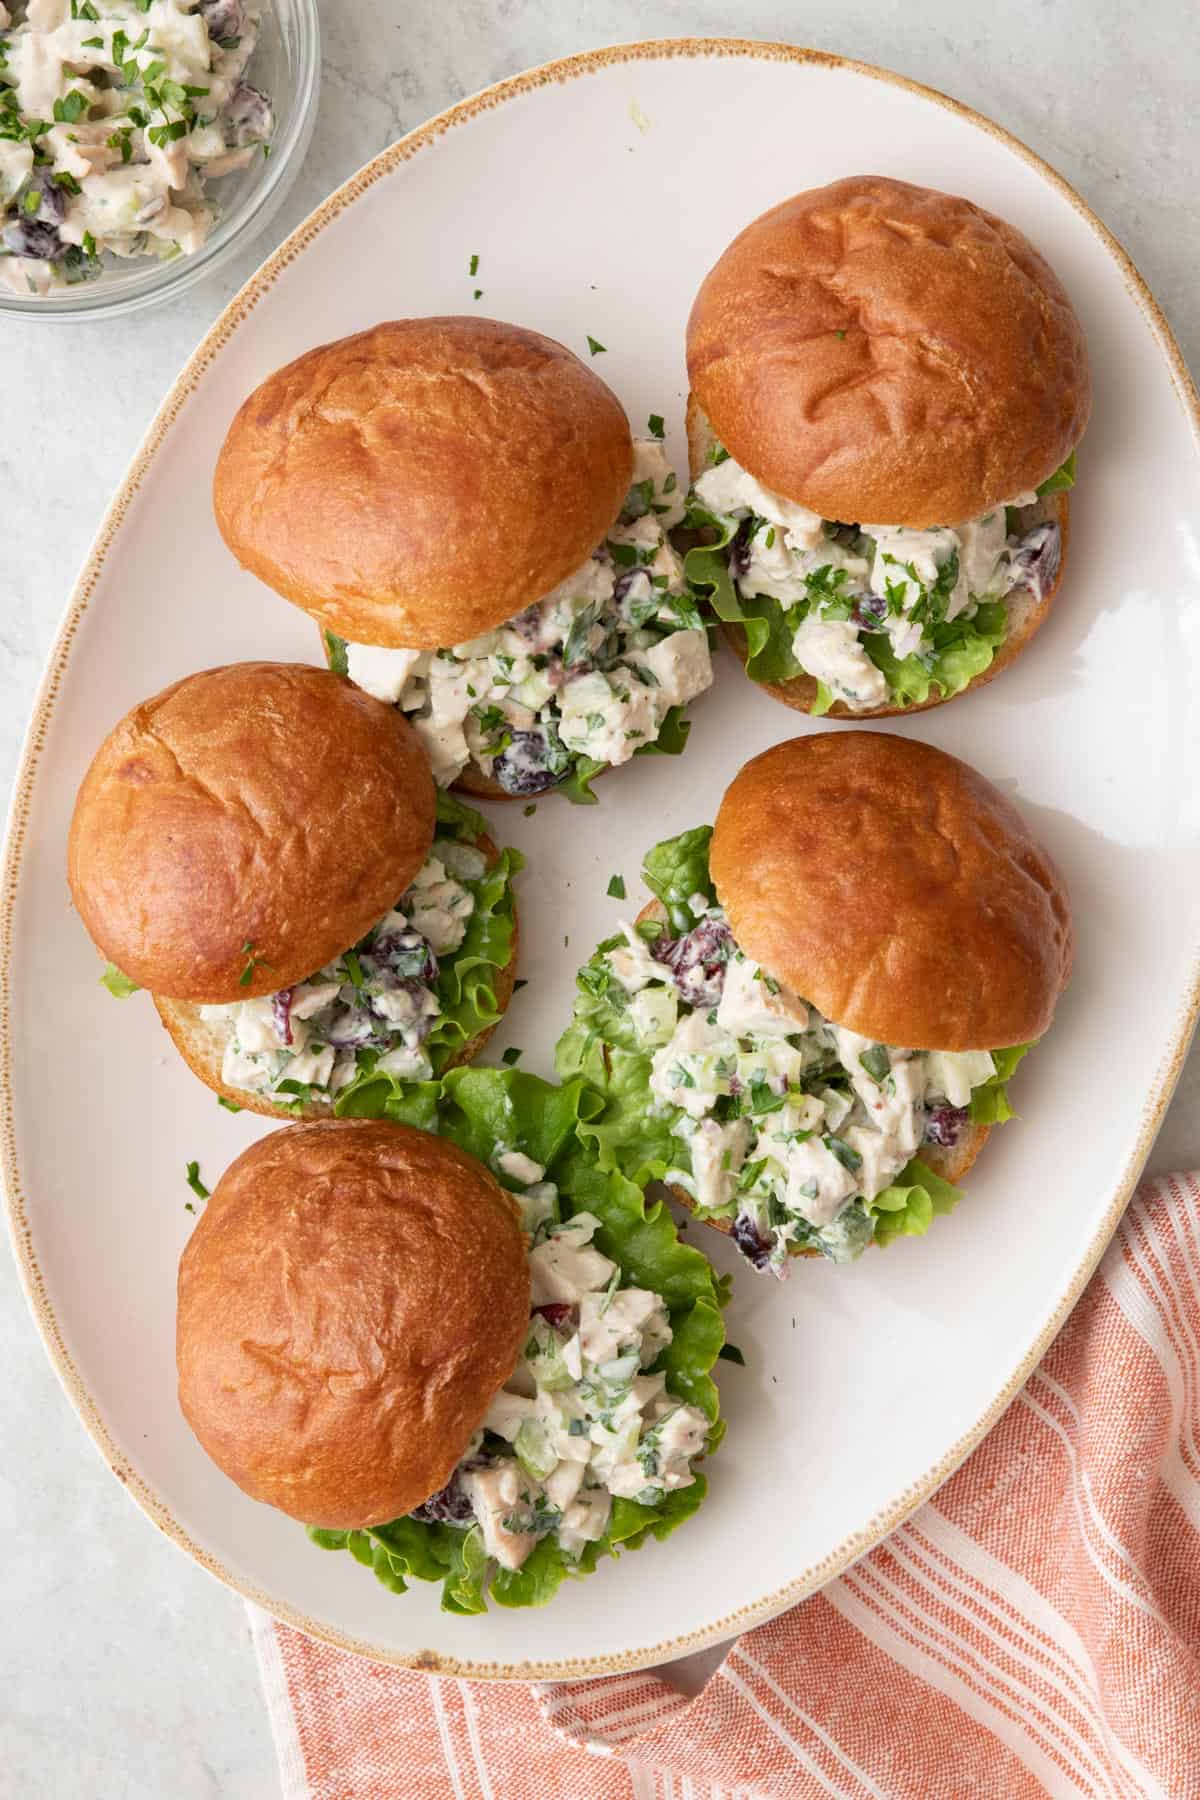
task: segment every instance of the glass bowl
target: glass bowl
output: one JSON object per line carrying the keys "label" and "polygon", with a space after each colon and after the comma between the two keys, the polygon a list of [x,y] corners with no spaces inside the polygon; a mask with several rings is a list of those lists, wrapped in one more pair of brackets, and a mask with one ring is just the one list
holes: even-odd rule
{"label": "glass bowl", "polygon": [[260,33],[248,77],[272,99],[276,121],[269,157],[256,156],[247,168],[210,183],[207,191],[219,205],[220,215],[204,245],[197,252],[162,263],[149,257],[106,264],[103,275],[41,296],[13,294],[0,287],[0,315],[61,320],[116,316],[154,305],[178,295],[227,262],[264,228],[284,199],[305,155],[315,121],[320,78],[320,41],[317,0],[261,0]]}

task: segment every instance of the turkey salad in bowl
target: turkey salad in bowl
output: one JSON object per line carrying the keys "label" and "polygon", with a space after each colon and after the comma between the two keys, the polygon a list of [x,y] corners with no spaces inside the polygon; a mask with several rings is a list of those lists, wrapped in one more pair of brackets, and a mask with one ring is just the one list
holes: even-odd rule
{"label": "turkey salad in bowl", "polygon": [[294,179],[312,130],[319,79],[319,32],[315,0],[0,0],[0,308],[40,318],[74,318],[132,310],[187,287],[265,225]]}

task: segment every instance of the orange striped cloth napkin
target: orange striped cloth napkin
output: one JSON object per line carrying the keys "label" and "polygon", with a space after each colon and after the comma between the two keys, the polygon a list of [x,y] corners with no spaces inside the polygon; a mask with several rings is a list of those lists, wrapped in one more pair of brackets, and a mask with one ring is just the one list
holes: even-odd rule
{"label": "orange striped cloth napkin", "polygon": [[431,1677],[385,1668],[314,1642],[258,1613],[253,1622],[288,1800],[823,1800],[1033,1800],[1033,1796],[1183,1800],[1200,1796],[1200,1178],[1185,1174],[1143,1187],[1079,1304],[1030,1383],[974,1455],[907,1524],[816,1596],[735,1642],[698,1696],[688,1699],[655,1673],[530,1687]]}

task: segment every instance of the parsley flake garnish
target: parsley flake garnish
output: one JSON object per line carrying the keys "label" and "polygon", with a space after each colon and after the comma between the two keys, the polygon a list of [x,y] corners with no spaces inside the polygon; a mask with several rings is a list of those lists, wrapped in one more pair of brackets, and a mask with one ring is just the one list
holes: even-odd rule
{"label": "parsley flake garnish", "polygon": [[199,1161],[193,1160],[186,1164],[186,1174],[187,1184],[200,1200],[207,1200],[210,1196],[210,1192],[199,1177]]}
{"label": "parsley flake garnish", "polygon": [[588,333],[587,340],[588,347],[592,357],[599,353],[606,353],[606,347]]}
{"label": "parsley flake garnish", "polygon": [[626,887],[622,875],[614,874],[610,879],[606,891],[608,896],[622,900],[626,899]]}
{"label": "parsley flake garnish", "polygon": [[249,958],[239,978],[239,986],[245,987],[250,985],[258,967],[273,967],[266,959],[255,954],[255,945],[253,940],[246,940],[241,949],[241,954]]}

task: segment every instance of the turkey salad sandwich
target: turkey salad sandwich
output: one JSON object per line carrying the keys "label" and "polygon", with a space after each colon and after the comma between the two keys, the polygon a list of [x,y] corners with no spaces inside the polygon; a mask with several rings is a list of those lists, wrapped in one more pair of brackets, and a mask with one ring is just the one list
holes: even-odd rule
{"label": "turkey salad sandwich", "polygon": [[788,1255],[807,1250],[841,1263],[902,1234],[918,1235],[960,1198],[956,1185],[984,1146],[990,1126],[1012,1116],[1005,1085],[1032,1041],[1046,1030],[1071,963],[1070,923],[1062,882],[1011,806],[974,771],[928,746],[862,732],[785,742],[746,766],[725,795],[714,830],[704,826],[655,847],[644,866],[654,902],[599,949],[579,975],[575,1017],[556,1053],[561,1077],[582,1076],[606,1097],[604,1112],[580,1125],[603,1167],[667,1182],[701,1218],[728,1232],[754,1266],[784,1274]]}
{"label": "turkey salad sandwich", "polygon": [[688,327],[691,520],[708,541],[690,552],[686,567],[754,679],[785,703],[812,713],[864,718],[935,705],[1007,667],[1044,621],[1063,575],[1075,452],[1091,409],[1087,354],[1081,327],[1054,272],[1017,230],[964,200],[883,178],[863,176],[802,193],[754,221],[724,252],[697,294]]}
{"label": "turkey salad sandwich", "polygon": [[111,967],[105,980],[120,995],[147,986],[175,1044],[196,1074],[234,1107],[315,1117],[347,1103],[361,1082],[378,1072],[398,1082],[421,1082],[478,1053],[506,1008],[514,986],[517,928],[512,881],[522,858],[493,844],[479,815],[449,795],[437,793],[421,748],[401,716],[324,669],[262,663],[237,665],[189,677],[133,711],[107,738],[80,789],[71,834],[68,869],[78,911]]}
{"label": "turkey salad sandwich", "polygon": [[[547,1602],[565,1578],[590,1574],[600,1558],[669,1534],[698,1508],[706,1489],[698,1464],[722,1434],[710,1370],[723,1342],[720,1289],[704,1256],[680,1243],[667,1212],[618,1175],[600,1173],[579,1150],[580,1083],[559,1089],[515,1070],[455,1070],[440,1083],[386,1095],[387,1114],[293,1126],[262,1139],[230,1167],[211,1197],[180,1265],[178,1339],[181,1407],[205,1450],[248,1493],[304,1522],[324,1549],[347,1549],[395,1593],[414,1579],[442,1582],[444,1608],[464,1613]],[[284,1369],[255,1350],[283,1339],[293,1347]],[[382,1083],[358,1105],[385,1104]]]}
{"label": "turkey salad sandwich", "polygon": [[602,381],[562,346],[534,332],[483,318],[398,320],[310,352],[270,377],[243,403],[220,454],[213,491],[218,523],[237,559],[321,624],[330,665],[410,717],[440,782],[484,797],[528,797],[559,786],[572,799],[591,801],[590,778],[643,752],[681,752],[688,729],[681,710],[713,680],[707,636],[668,532],[684,515],[682,492],[664,454],[662,419],[651,417],[647,436],[634,443],[621,405]]}

